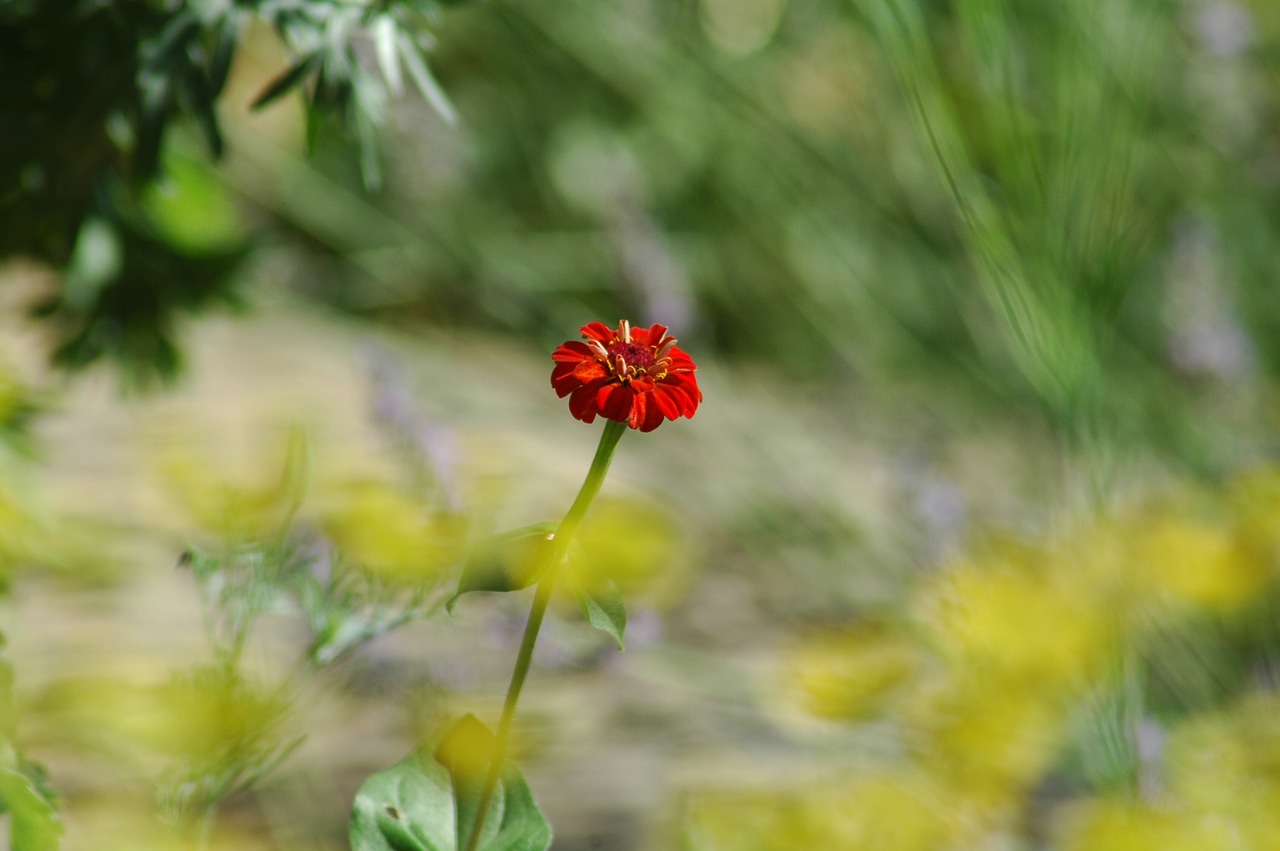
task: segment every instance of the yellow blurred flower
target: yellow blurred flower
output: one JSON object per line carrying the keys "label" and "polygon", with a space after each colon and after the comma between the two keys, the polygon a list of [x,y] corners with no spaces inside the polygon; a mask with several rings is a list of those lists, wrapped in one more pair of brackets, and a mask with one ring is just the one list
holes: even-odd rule
{"label": "yellow blurred flower", "polygon": [[634,499],[600,497],[578,529],[569,562],[575,582],[586,588],[603,581],[613,582],[626,597],[646,592],[651,596],[661,596],[669,583],[687,578],[687,571],[681,569],[689,560],[683,551],[672,516],[658,504]]}
{"label": "yellow blurred flower", "polygon": [[1274,572],[1280,560],[1280,468],[1264,467],[1241,474],[1227,485],[1225,499],[1243,549],[1250,555],[1263,561]]}
{"label": "yellow blurred flower", "polygon": [[804,710],[818,717],[832,719],[865,717],[881,709],[887,697],[916,673],[921,663],[922,649],[913,637],[897,633],[883,625],[863,625],[858,627],[815,635],[796,646],[784,661],[784,682],[781,692],[798,700]]}
{"label": "yellow blurred flower", "polygon": [[1228,817],[1244,835],[1252,837],[1252,847],[1262,849],[1280,848],[1280,701],[1273,695],[1253,695],[1228,710],[1194,717],[1175,728],[1170,734],[1166,757],[1169,791],[1193,811],[1208,817]]}
{"label": "yellow blurred flower", "polygon": [[1226,609],[1246,602],[1270,583],[1272,576],[1265,562],[1252,556],[1240,545],[1232,530],[1223,524],[1175,510],[1140,519],[1130,525],[1132,564],[1130,573],[1140,593],[1144,588],[1157,589],[1179,603],[1218,609]]}
{"label": "yellow blurred flower", "polygon": [[1052,766],[1064,743],[1069,706],[1061,697],[1044,693],[1035,683],[957,676],[907,710],[908,731],[918,762],[942,783],[967,799],[983,811],[996,811],[1018,803]]}
{"label": "yellow blurred flower", "polygon": [[1134,802],[1105,799],[1099,799],[1076,805],[1063,817],[1058,848],[1062,851],[1190,851],[1239,851],[1244,847],[1229,824],[1177,809],[1162,809]]}
{"label": "yellow blurred flower", "polygon": [[814,825],[829,825],[829,833],[823,842],[808,847],[817,847],[872,851],[938,851],[942,849],[964,847],[961,841],[966,831],[963,810],[956,807],[957,800],[928,776],[910,771],[893,774],[870,776],[812,797],[807,808]]}
{"label": "yellow blurred flower", "polygon": [[260,540],[279,535],[301,504],[309,483],[310,461],[306,434],[301,428],[293,428],[290,432],[283,456],[283,465],[277,460],[254,459],[253,473],[234,478],[227,465],[208,457],[201,457],[186,451],[172,450],[160,460],[160,474],[191,517],[203,530],[236,539]]}
{"label": "yellow blurred flower", "polygon": [[805,786],[800,789],[711,793],[699,795],[687,810],[684,847],[694,851],[809,851],[813,849],[839,849],[843,851],[940,851],[963,848],[963,814],[950,809],[952,803],[941,788],[923,774],[907,771]]}
{"label": "yellow blurred flower", "polygon": [[437,579],[456,556],[456,535],[450,524],[427,506],[395,486],[371,480],[350,483],[338,488],[330,495],[329,504],[322,512],[322,528],[346,559],[386,578],[414,582]]}
{"label": "yellow blurred flower", "polygon": [[940,651],[956,670],[968,673],[990,672],[1002,679],[1022,679],[1053,688],[1078,686],[1095,671],[1112,644],[1116,624],[1108,608],[1100,604],[1100,595],[1092,585],[1077,580],[1047,551],[1002,549],[985,560],[963,562],[943,571],[918,597],[918,612]]}

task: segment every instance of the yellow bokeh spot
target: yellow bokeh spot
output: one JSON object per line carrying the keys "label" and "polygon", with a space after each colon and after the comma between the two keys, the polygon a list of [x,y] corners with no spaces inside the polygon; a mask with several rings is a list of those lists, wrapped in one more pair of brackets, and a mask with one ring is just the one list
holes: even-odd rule
{"label": "yellow bokeh spot", "polygon": [[633,499],[601,498],[595,504],[577,532],[569,561],[575,582],[587,588],[604,581],[615,583],[624,595],[660,591],[664,583],[677,578],[678,569],[686,564],[672,518],[658,505]]}
{"label": "yellow bokeh spot", "polygon": [[1103,799],[1089,802],[1074,809],[1064,820],[1061,842],[1056,846],[1063,851],[1145,851],[1149,849],[1163,851],[1237,851],[1242,848],[1232,826],[1219,820],[1207,819],[1176,809],[1164,809],[1127,802]]}
{"label": "yellow bokeh spot", "polygon": [[805,711],[819,717],[835,719],[864,717],[881,709],[887,696],[916,672],[921,663],[921,649],[912,637],[894,633],[886,626],[866,625],[813,637],[794,648],[785,662],[783,694],[796,695]]}
{"label": "yellow bokeh spot", "polygon": [[1229,608],[1247,601],[1264,588],[1272,579],[1266,563],[1252,557],[1239,545],[1231,530],[1220,524],[1201,519],[1174,514],[1154,517],[1148,521],[1132,523],[1132,574],[1139,587],[1156,587],[1178,602],[1211,608]]}
{"label": "yellow bokeh spot", "polygon": [[1032,553],[957,564],[943,573],[921,594],[919,612],[942,654],[958,669],[970,672],[992,672],[1001,678],[1022,678],[1047,687],[1076,686],[1096,670],[1111,644],[1115,625],[1107,607],[1101,605],[1095,588],[1051,568],[1056,566],[1049,553]]}
{"label": "yellow bokeh spot", "polygon": [[322,512],[322,527],[345,559],[384,577],[404,581],[420,581],[438,578],[454,555],[454,538],[446,522],[441,520],[423,503],[396,487],[377,481],[368,480],[350,483],[336,490],[330,497],[330,503]]}
{"label": "yellow bokeh spot", "polygon": [[912,771],[786,790],[757,790],[699,795],[689,808],[685,829],[686,847],[700,851],[807,851],[811,849],[840,849],[844,851],[933,851],[957,846],[953,842],[962,830],[945,794],[928,778]]}
{"label": "yellow bokeh spot", "polygon": [[1034,786],[1060,753],[1066,732],[1067,704],[1041,691],[1035,684],[976,679],[950,681],[907,712],[918,758],[947,786],[959,790],[980,809],[999,809],[1017,801]]}
{"label": "yellow bokeh spot", "polygon": [[1243,832],[1257,838],[1253,848],[1280,848],[1280,702],[1273,696],[1255,695],[1229,710],[1195,717],[1171,731],[1166,756],[1170,792],[1191,809],[1208,817],[1230,818]]}
{"label": "yellow bokeh spot", "polygon": [[280,534],[298,509],[308,487],[310,475],[310,461],[306,435],[300,427],[290,431],[283,453],[259,453],[253,458],[252,473],[236,475],[225,461],[181,451],[172,451],[162,457],[159,463],[160,476],[200,529],[230,538],[261,540]]}

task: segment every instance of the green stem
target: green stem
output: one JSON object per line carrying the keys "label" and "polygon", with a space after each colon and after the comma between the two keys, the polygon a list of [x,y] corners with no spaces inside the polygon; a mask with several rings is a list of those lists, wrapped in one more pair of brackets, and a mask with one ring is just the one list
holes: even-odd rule
{"label": "green stem", "polygon": [[577,496],[553,536],[554,545],[550,558],[550,567],[537,585],[533,602],[507,692],[495,739],[493,752],[468,842],[465,851],[477,851],[485,820],[493,799],[507,754],[511,727],[522,688],[530,666],[537,639],[559,570],[579,525],[601,488],[617,445],[628,424],[622,422],[606,421],[591,467]]}

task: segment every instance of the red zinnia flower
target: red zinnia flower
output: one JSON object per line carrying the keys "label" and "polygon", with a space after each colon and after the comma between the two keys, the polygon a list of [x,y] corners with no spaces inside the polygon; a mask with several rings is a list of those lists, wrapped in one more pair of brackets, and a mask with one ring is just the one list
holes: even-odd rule
{"label": "red zinnia flower", "polygon": [[579,329],[587,342],[570,341],[559,346],[551,356],[556,363],[550,382],[560,398],[568,396],[570,411],[575,418],[590,424],[598,414],[644,432],[652,431],[666,419],[693,416],[702,398],[694,373],[697,368],[691,358],[674,344],[678,342],[667,334],[668,328],[657,323],[647,328],[633,328],[623,319],[616,330],[595,321]]}

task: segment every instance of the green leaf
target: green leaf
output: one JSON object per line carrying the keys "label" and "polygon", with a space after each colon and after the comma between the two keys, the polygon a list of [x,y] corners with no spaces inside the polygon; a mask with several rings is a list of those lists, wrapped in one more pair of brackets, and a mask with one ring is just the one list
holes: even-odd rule
{"label": "green leaf", "polygon": [[318,53],[311,53],[301,59],[272,81],[264,89],[251,104],[251,109],[257,110],[266,106],[282,96],[298,85],[316,62],[318,57]]}
{"label": "green leaf", "polygon": [[0,768],[0,799],[3,803],[3,808],[10,816],[10,847],[27,851],[56,851],[62,831],[62,826],[52,805],[40,791],[32,780],[18,770]]}
{"label": "green leaf", "polygon": [[503,592],[523,589],[537,582],[550,566],[556,523],[544,522],[525,527],[490,538],[478,546],[466,560],[456,593],[445,605],[451,614],[456,602],[462,594],[474,591],[492,591]]}
{"label": "green leaf", "polygon": [[[494,735],[471,714],[445,725],[438,733],[399,763],[368,778],[356,796],[348,835],[353,851],[457,851],[466,847],[494,747]],[[546,851],[551,845],[552,830],[537,806],[527,783],[513,764],[507,762],[492,800],[479,846],[479,851]]]}
{"label": "green leaf", "polygon": [[400,33],[401,37],[397,39],[400,54],[411,77],[424,98],[448,125],[453,126],[457,121],[456,112],[446,93],[431,73],[421,55],[419,47],[408,34]]}
{"label": "green leaf", "polygon": [[610,635],[616,642],[620,650],[624,650],[624,636],[627,617],[623,598],[617,584],[608,580],[599,580],[588,586],[573,583],[571,589],[589,623],[594,627]]}
{"label": "green leaf", "polygon": [[398,96],[402,94],[403,87],[399,56],[397,50],[397,29],[395,20],[388,14],[377,16],[371,28],[379,67],[391,92]]}

